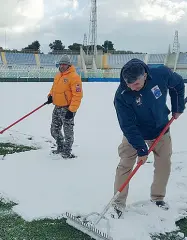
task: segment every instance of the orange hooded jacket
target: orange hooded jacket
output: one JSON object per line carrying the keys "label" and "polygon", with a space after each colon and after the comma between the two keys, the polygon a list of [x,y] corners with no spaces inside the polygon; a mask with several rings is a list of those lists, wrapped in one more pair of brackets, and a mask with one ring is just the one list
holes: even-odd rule
{"label": "orange hooded jacket", "polygon": [[68,109],[72,112],[76,112],[80,105],[83,95],[82,86],[82,82],[80,76],[78,75],[74,66],[70,66],[66,72],[62,73],[60,72],[56,74],[50,93],[48,94],[51,95],[53,100],[53,104],[57,106],[68,106]]}

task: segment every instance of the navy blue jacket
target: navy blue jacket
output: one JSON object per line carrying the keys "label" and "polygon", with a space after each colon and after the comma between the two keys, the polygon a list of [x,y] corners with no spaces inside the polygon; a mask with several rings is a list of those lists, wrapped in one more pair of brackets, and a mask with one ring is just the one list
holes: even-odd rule
{"label": "navy blue jacket", "polygon": [[[114,104],[116,111],[120,127],[124,135],[127,139],[130,144],[137,150],[138,156],[143,156],[148,154],[148,149],[146,144],[144,140],[152,140],[156,138],[160,133],[168,122],[168,116],[170,112],[175,113],[181,113],[185,110],[184,95],[185,89],[184,82],[181,76],[176,73],[172,72],[168,67],[164,66],[159,67],[151,69],[143,62],[138,59],[133,59],[126,63],[123,68],[125,68],[133,62],[141,63],[144,67],[148,75],[145,85],[140,91],[132,91],[126,84],[121,73],[120,78],[120,84],[116,92],[114,99]],[[171,99],[171,112],[168,108],[166,104],[167,96],[168,91]]]}

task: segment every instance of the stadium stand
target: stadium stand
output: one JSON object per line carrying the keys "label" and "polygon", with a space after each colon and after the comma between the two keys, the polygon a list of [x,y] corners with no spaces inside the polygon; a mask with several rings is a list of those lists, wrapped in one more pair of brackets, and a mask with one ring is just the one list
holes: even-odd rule
{"label": "stadium stand", "polygon": [[166,56],[168,55],[166,54],[150,54],[148,60],[148,64],[164,64]]}
{"label": "stadium stand", "polygon": [[40,66],[49,66],[54,67],[56,63],[56,62],[61,58],[57,56],[52,54],[39,54],[40,64]]}
{"label": "stadium stand", "polygon": [[116,68],[120,68],[127,62],[133,58],[137,58],[143,61],[144,61],[145,55],[146,54],[110,54],[108,57],[108,65],[109,67],[114,69]]}
{"label": "stadium stand", "polygon": [[[71,61],[76,68],[79,75],[83,78],[101,78],[107,79],[111,78],[115,79],[119,79],[121,69],[126,62],[133,58],[137,58],[145,62],[151,67],[157,67],[161,65],[165,65],[169,67],[173,70],[180,74],[184,79],[187,79],[187,53],[182,53],[178,54],[172,53],[166,54],[103,54],[105,55],[100,54],[96,56],[96,67],[92,68],[92,61],[93,57],[89,55],[86,57],[90,57],[90,62],[84,55],[69,55]],[[25,53],[0,52],[0,78],[13,78],[17,79],[24,78],[34,78],[38,79],[47,78],[53,78],[58,70],[56,66],[58,62],[62,55]]]}
{"label": "stadium stand", "polygon": [[6,56],[7,65],[29,65],[33,66],[31,65],[36,65],[35,57],[34,54],[28,53],[16,53],[6,52],[5,56]]}
{"label": "stadium stand", "polygon": [[187,64],[187,53],[180,53],[179,56],[178,60],[178,64]]}
{"label": "stadium stand", "polygon": [[[5,52],[6,61],[8,66],[30,66],[30,67],[34,66],[49,67],[55,67],[56,63],[59,61],[62,56],[62,55],[44,54],[23,53],[17,53]],[[78,56],[76,55],[69,55],[70,58],[72,62],[76,67],[78,63]],[[39,57],[39,61],[37,64],[37,57]],[[3,60],[1,60],[0,65],[2,61]],[[13,67],[15,68],[17,67]]]}
{"label": "stadium stand", "polygon": [[184,78],[182,79],[187,79],[187,69],[177,69],[176,72]]}
{"label": "stadium stand", "polygon": [[[39,54],[40,64],[40,66],[44,66],[42,67],[46,66],[55,67],[56,63],[59,61],[62,56],[62,55],[46,54]],[[78,65],[78,56],[76,55],[68,55],[70,58],[72,63],[76,66]]]}
{"label": "stadium stand", "polygon": [[2,66],[1,68],[0,66],[0,77],[7,78],[53,78],[56,73],[57,73],[58,69],[56,68],[46,68],[42,69],[35,67],[29,68],[25,68],[22,66],[17,66],[14,68],[10,69]]}

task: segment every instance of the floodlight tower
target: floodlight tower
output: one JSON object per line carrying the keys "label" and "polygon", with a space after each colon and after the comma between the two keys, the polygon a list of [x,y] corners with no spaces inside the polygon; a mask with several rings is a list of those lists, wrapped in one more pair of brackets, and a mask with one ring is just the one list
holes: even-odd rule
{"label": "floodlight tower", "polygon": [[180,46],[178,36],[178,32],[176,29],[175,33],[173,45],[173,51],[171,52],[175,53],[178,53],[180,50]]}
{"label": "floodlight tower", "polygon": [[91,48],[90,54],[96,56],[97,54],[97,0],[91,0],[91,6],[90,19],[89,36],[89,44]]}

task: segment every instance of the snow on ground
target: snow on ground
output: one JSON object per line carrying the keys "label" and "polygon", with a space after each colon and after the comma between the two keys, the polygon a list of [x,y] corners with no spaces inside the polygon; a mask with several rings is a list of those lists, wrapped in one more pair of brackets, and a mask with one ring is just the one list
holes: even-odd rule
{"label": "snow on ground", "polygon": [[[101,212],[113,195],[113,185],[116,167],[119,160],[117,150],[122,138],[122,134],[118,124],[113,105],[113,99],[118,83],[84,83],[84,98],[75,120],[75,142],[72,151],[79,156],[75,160],[63,160],[56,157],[52,157],[50,153],[53,140],[50,135],[50,125],[53,106],[47,105],[10,129],[0,136],[0,141],[7,141],[36,146],[41,149],[6,156],[0,163],[0,194],[18,203],[13,210],[27,220],[31,220],[46,217],[53,217],[60,216],[67,211],[74,213],[86,214],[94,211]],[[170,211],[164,211],[148,203],[153,174],[153,155],[150,153],[149,162],[141,167],[131,181],[129,194],[127,211],[123,220],[111,220],[111,234],[114,240],[150,240],[149,233],[155,233],[176,230],[175,221],[187,215],[187,158],[186,129],[187,111],[178,120],[173,122],[171,129],[173,141],[172,171],[167,190],[167,200],[170,206]],[[0,128],[5,127],[45,102],[52,83],[1,83],[0,88],[1,103],[0,112]],[[32,136],[32,140],[28,140],[29,136]],[[141,202],[146,203],[143,208]]]}

